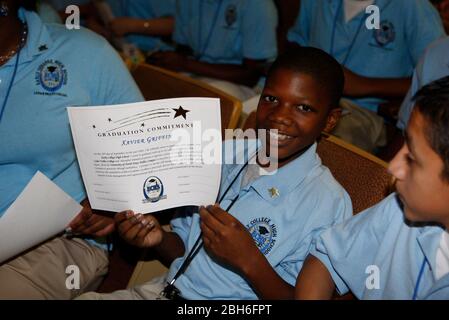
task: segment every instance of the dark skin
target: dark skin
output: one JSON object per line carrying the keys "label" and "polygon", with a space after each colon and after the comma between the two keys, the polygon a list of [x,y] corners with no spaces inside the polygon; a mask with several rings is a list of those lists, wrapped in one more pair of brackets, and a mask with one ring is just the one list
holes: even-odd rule
{"label": "dark skin", "polygon": [[152,54],[149,62],[163,68],[178,72],[188,72],[203,76],[224,80],[252,87],[256,85],[262,71],[264,60],[244,59],[242,65],[226,64],[212,64],[189,58],[189,55],[185,53],[191,50],[186,50],[183,48],[174,52],[159,52]]}
{"label": "dark skin", "polygon": [[91,209],[89,201],[86,199],[80,203],[83,207],[82,211],[75,217],[69,225],[72,231],[72,233],[94,237],[102,237],[106,236],[111,233],[115,230],[115,223],[113,218],[110,212],[95,210]]}
{"label": "dark skin", "polygon": [[[291,137],[279,143],[278,161],[280,168],[298,157],[312,144],[316,141],[322,131],[331,131],[338,120],[341,110],[337,108],[330,109],[331,103],[326,94],[310,75],[280,69],[271,74],[268,80],[258,107],[257,120],[259,129],[278,129],[283,132],[287,131]],[[216,205],[205,207],[200,207],[201,227],[203,237],[204,247],[208,254],[219,263],[229,267],[244,278],[250,285],[261,299],[292,299],[294,295],[294,287],[285,282],[276,272],[256,245],[252,237],[243,224],[232,215]],[[123,212],[116,215],[116,220],[119,232],[124,239],[133,244],[142,247],[154,247],[168,261],[183,255],[185,251],[184,244],[176,234],[164,231],[152,215],[136,215],[132,212]]]}
{"label": "dark skin", "polygon": [[[17,49],[20,41],[21,31],[21,22],[18,17],[17,13],[19,6],[16,2],[17,1],[9,0],[4,2],[9,8],[10,14],[5,17],[0,17],[0,55],[5,55],[13,50]],[[2,64],[4,64],[8,61],[6,61]]]}
{"label": "dark skin", "polygon": [[[362,76],[342,65],[345,77],[345,85],[343,93],[344,96],[355,98],[368,97],[378,97],[387,99],[398,98],[403,98],[406,94],[411,84],[411,77],[403,78],[375,78]],[[295,43],[288,43],[288,47],[290,48],[299,46]]]}

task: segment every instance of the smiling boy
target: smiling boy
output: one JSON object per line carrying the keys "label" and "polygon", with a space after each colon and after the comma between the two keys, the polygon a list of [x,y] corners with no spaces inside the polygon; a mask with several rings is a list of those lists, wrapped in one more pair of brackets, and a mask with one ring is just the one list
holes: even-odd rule
{"label": "smiling boy", "polygon": [[350,290],[360,299],[449,299],[449,235],[447,231],[449,224],[449,145],[449,77],[445,77],[422,88],[415,97],[415,107],[405,134],[406,143],[390,164],[389,171],[395,176],[397,192],[375,206],[341,224],[326,230],[317,238],[311,251],[312,255],[307,259],[298,279],[296,289],[296,297],[300,299],[322,299],[331,297],[335,287],[341,295]]}
{"label": "smiling boy", "polygon": [[[272,66],[259,104],[257,116],[258,129],[265,129],[269,141],[267,150],[277,145],[278,153],[278,170],[273,175],[261,175],[261,165],[255,162],[251,164],[223,164],[222,169],[222,181],[218,204],[204,208],[193,207],[179,213],[172,221],[173,232],[165,232],[152,215],[136,215],[132,212],[119,213],[115,216],[119,231],[124,239],[137,246],[154,248],[170,267],[166,279],[106,295],[88,294],[82,298],[125,299],[155,299],[164,286],[164,280],[174,284],[177,290],[173,298],[194,299],[293,299],[295,280],[309,251],[313,237],[324,228],[342,221],[352,215],[352,206],[349,197],[342,187],[336,182],[327,168],[321,165],[321,161],[316,153],[316,141],[323,130],[331,130],[337,121],[341,110],[337,108],[344,81],[342,70],[338,63],[326,53],[318,49],[304,47],[282,55]],[[199,236],[205,247],[199,250],[185,270],[179,273],[196,244]],[[249,147],[243,151],[251,158],[257,155],[255,148]]]}

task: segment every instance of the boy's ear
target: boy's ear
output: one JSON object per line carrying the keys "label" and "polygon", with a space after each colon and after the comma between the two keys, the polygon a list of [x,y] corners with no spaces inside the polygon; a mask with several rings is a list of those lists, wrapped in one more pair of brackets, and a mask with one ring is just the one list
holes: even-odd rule
{"label": "boy's ear", "polygon": [[337,125],[342,113],[342,109],[338,107],[339,108],[332,108],[329,112],[328,116],[327,117],[327,121],[324,129],[322,130],[326,133],[331,133],[336,126]]}

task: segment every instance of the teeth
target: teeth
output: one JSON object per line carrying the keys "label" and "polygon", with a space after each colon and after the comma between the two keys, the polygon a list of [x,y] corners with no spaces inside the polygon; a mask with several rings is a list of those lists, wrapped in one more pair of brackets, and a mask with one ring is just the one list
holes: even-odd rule
{"label": "teeth", "polygon": [[274,140],[278,140],[282,141],[285,140],[293,138],[290,136],[278,133],[274,133],[276,132],[270,130],[269,132],[270,138]]}

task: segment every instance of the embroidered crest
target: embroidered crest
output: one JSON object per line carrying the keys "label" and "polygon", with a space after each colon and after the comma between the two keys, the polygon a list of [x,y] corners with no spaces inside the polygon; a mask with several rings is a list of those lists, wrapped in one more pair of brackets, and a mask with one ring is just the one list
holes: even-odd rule
{"label": "embroidered crest", "polygon": [[264,255],[268,254],[276,243],[277,233],[277,229],[275,224],[271,222],[271,219],[264,217],[253,219],[247,226],[248,230],[255,242],[258,248]]}
{"label": "embroidered crest", "polygon": [[396,37],[395,29],[394,24],[386,20],[385,20],[380,23],[380,28],[378,29],[374,29],[374,37],[376,41],[376,42],[379,46],[383,47],[390,43],[394,41]]}
{"label": "embroidered crest", "polygon": [[36,80],[37,84],[41,86],[45,90],[52,93],[58,91],[62,86],[67,84],[67,72],[63,64],[56,60],[47,60],[40,65],[36,73]]}

